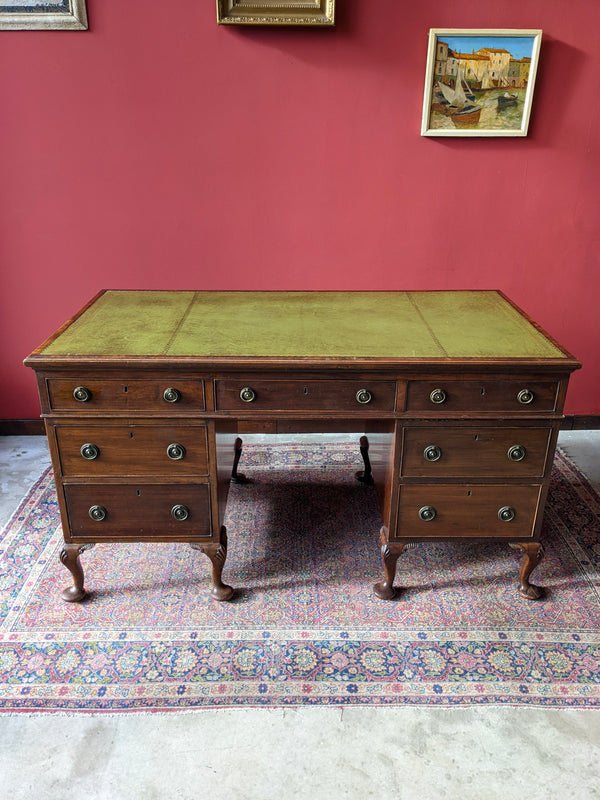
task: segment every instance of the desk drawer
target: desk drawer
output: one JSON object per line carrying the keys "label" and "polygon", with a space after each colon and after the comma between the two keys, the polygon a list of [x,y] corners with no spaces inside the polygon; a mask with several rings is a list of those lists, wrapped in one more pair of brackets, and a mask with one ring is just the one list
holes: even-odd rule
{"label": "desk drawer", "polygon": [[441,415],[458,412],[522,412],[527,413],[552,412],[556,409],[558,386],[558,381],[500,380],[478,381],[449,379],[408,381],[405,409],[410,412],[437,412]]}
{"label": "desk drawer", "polygon": [[412,427],[404,429],[404,439],[401,472],[402,477],[468,477],[475,474],[479,477],[497,477],[534,478],[543,477],[551,431],[547,428],[502,428],[480,427],[456,428],[438,426],[434,427]]}
{"label": "desk drawer", "polygon": [[56,433],[63,476],[118,476],[138,475],[199,476],[208,474],[208,446],[206,426],[187,422],[185,425],[118,425],[112,424],[56,425]]}
{"label": "desk drawer", "polygon": [[401,486],[396,539],[446,538],[527,538],[533,535],[541,487],[537,485],[532,486],[470,485],[432,485]]}
{"label": "desk drawer", "polygon": [[155,539],[161,541],[183,537],[211,537],[209,484],[158,485],[154,484],[125,485],[119,484],[70,484],[64,486],[71,534],[72,538],[87,537],[99,541],[104,537],[113,540],[144,540]]}
{"label": "desk drawer", "polygon": [[205,410],[204,384],[202,380],[180,380],[172,376],[156,379],[141,379],[123,380],[80,377],[71,378],[50,378],[47,382],[49,402],[52,410],[82,413],[95,413],[103,411],[158,411],[178,413],[188,411]]}
{"label": "desk drawer", "polygon": [[216,409],[223,411],[250,412],[259,411],[308,412],[317,411],[340,412],[393,412],[395,409],[396,381],[348,380],[310,380],[304,381],[254,380],[250,377],[215,381]]}

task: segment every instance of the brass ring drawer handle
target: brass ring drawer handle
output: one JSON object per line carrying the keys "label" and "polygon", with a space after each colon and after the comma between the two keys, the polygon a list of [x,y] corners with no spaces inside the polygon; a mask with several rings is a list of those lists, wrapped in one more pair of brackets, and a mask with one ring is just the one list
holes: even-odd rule
{"label": "brass ring drawer handle", "polygon": [[170,403],[175,403],[179,401],[181,397],[181,393],[176,389],[172,387],[168,387],[170,388],[165,389],[163,393],[163,398],[165,402]]}
{"label": "brass ring drawer handle", "polygon": [[442,451],[440,447],[435,445],[431,445],[426,447],[423,453],[424,459],[429,462],[435,462],[441,459],[442,455]]}
{"label": "brass ring drawer handle", "polygon": [[91,443],[86,443],[81,446],[80,451],[81,456],[86,460],[92,461],[96,459],[100,454],[100,450],[95,444]]}
{"label": "brass ring drawer handle", "polygon": [[73,397],[80,402],[86,402],[90,400],[91,394],[90,390],[83,386],[79,386],[74,389],[73,393]]}
{"label": "brass ring drawer handle", "polygon": [[430,401],[435,404],[442,404],[446,401],[447,397],[446,393],[443,389],[437,388],[430,393]]}
{"label": "brass ring drawer handle", "polygon": [[92,520],[100,522],[106,519],[107,515],[107,509],[100,505],[93,505],[88,512],[89,516]]}
{"label": "brass ring drawer handle", "polygon": [[372,399],[372,394],[368,390],[363,388],[357,391],[355,398],[359,404],[364,405],[370,403]]}
{"label": "brass ring drawer handle", "polygon": [[519,462],[525,459],[527,454],[526,448],[521,445],[515,445],[510,447],[507,453],[508,459],[514,462]]}
{"label": "brass ring drawer handle", "polygon": [[510,522],[515,518],[516,514],[515,509],[509,506],[505,506],[500,508],[498,512],[498,517],[501,521],[506,522]]}
{"label": "brass ring drawer handle", "polygon": [[423,521],[428,522],[432,521],[436,518],[437,514],[435,507],[430,506],[422,506],[419,511],[419,518]]}
{"label": "brass ring drawer handle", "polygon": [[534,394],[531,390],[527,389],[523,389],[517,394],[517,399],[520,404],[527,405],[532,403],[534,399]]}
{"label": "brass ring drawer handle", "polygon": [[188,519],[190,514],[189,509],[185,505],[177,504],[172,507],[171,512],[172,517],[177,521],[184,521]]}
{"label": "brass ring drawer handle", "polygon": [[249,387],[243,387],[240,392],[240,399],[245,403],[250,403],[254,401],[256,397],[256,395],[253,389]]}
{"label": "brass ring drawer handle", "polygon": [[172,460],[176,461],[184,459],[186,454],[186,450],[184,446],[178,443],[171,443],[167,448],[167,456]]}

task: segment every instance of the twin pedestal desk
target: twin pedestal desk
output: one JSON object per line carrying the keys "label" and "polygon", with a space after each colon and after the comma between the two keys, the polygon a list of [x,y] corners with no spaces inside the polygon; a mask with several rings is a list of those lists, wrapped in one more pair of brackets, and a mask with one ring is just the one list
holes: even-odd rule
{"label": "twin pedestal desk", "polygon": [[346,432],[356,440],[365,464],[357,479],[376,487],[382,512],[381,543],[384,576],[373,588],[381,599],[392,599],[397,560],[409,543],[437,540],[496,540],[523,552],[517,591],[525,598],[538,599],[543,591],[528,580],[542,555],[540,530],[569,375],[581,365],[498,291],[409,292],[262,292],[103,291],[24,361],[36,371],[65,537],[61,557],[74,582],[62,595],[69,602],[86,597],[80,554],[97,542],[187,542],[207,555],[212,564],[212,598],[227,601],[235,591],[221,579],[228,546],[223,520],[230,482],[245,480],[237,471],[244,432]]}

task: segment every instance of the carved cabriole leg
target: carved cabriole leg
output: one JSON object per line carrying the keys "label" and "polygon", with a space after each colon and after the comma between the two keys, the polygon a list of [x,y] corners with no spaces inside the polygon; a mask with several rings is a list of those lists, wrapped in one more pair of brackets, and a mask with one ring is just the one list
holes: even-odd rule
{"label": "carved cabriole leg", "polygon": [[409,543],[389,543],[385,527],[381,527],[380,540],[384,569],[384,580],[374,585],[374,592],[377,597],[384,600],[390,600],[395,596],[396,592],[393,586],[396,570],[397,560]]}
{"label": "carved cabriole leg", "polygon": [[532,600],[540,599],[543,595],[543,589],[529,582],[529,577],[534,568],[538,565],[542,558],[544,551],[541,543],[537,542],[527,542],[523,543],[509,543],[511,548],[517,550],[521,550],[524,554],[521,564],[519,579],[520,583],[518,591],[521,596],[527,599]]}
{"label": "carved cabriole leg", "polygon": [[79,557],[81,553],[93,547],[93,544],[87,544],[81,545],[65,543],[60,553],[60,559],[70,572],[73,578],[73,586],[66,588],[62,593],[62,599],[67,602],[78,602],[85,598],[86,594],[84,587],[84,574]]}
{"label": "carved cabriole leg", "polygon": [[367,436],[360,436],[360,450],[363,460],[365,468],[364,471],[360,471],[356,473],[356,478],[362,483],[371,486],[375,484],[372,475],[372,469],[368,453],[369,447],[369,442]]}
{"label": "carved cabriole leg", "polygon": [[220,601],[225,601],[230,600],[235,590],[230,586],[222,582],[222,571],[226,560],[227,552],[227,543],[226,530],[223,526],[221,530],[221,539],[220,543],[214,544],[191,543],[191,547],[204,553],[210,560],[212,564],[212,585],[210,594],[213,599]]}
{"label": "carved cabriole leg", "polygon": [[231,483],[236,484],[244,484],[249,482],[245,475],[237,472],[239,461],[242,453],[243,443],[242,438],[237,437],[234,444],[234,459],[232,467]]}

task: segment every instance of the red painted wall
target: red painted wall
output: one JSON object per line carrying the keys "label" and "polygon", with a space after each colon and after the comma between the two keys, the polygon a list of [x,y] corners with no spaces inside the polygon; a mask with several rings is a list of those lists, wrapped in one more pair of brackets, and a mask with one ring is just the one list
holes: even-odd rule
{"label": "red painted wall", "polygon": [[[4,32],[0,34],[0,223],[2,385],[0,418],[34,418],[39,412],[33,373],[21,365],[22,358],[101,288],[360,289],[501,288],[586,364],[572,381],[567,413],[600,414],[598,205],[599,145],[600,3],[596,0],[453,1],[339,0],[336,30],[217,28],[213,1],[88,0],[89,32]],[[455,139],[423,138],[419,133],[429,27],[542,28],[544,35],[528,138]]]}

